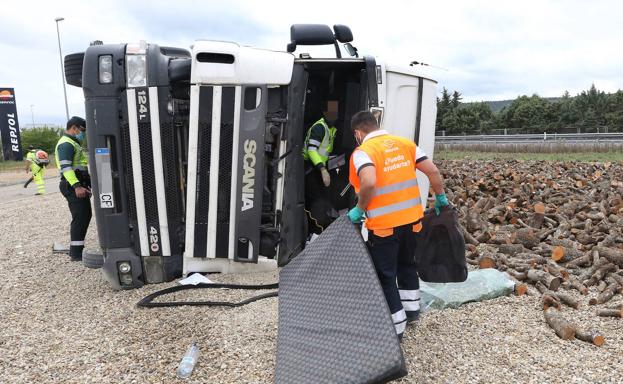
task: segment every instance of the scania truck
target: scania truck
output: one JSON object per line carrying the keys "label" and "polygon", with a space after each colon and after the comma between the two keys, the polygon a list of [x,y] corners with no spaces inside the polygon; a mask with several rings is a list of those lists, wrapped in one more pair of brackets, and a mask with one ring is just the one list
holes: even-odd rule
{"label": "scania truck", "polygon": [[[306,131],[321,115],[328,100],[338,101],[337,133],[329,166],[332,179],[329,192],[331,211],[336,215],[354,205],[356,195],[348,183],[348,160],[356,145],[350,127],[350,117],[360,110],[373,110],[385,130],[413,139],[431,157],[433,153],[436,110],[436,82],[418,74],[416,67],[393,65],[371,56],[358,57],[351,30],[345,25],[293,24],[286,51],[274,51],[220,41],[198,40],[189,50],[148,43],[109,44],[93,43],[83,52],[65,56],[65,68],[67,83],[83,88],[95,215],[100,244],[104,258],[103,273],[114,289],[138,288],[144,284],[165,282],[192,273],[265,270],[283,265],[303,250],[311,234],[305,203],[305,166],[302,152]],[[335,57],[322,58],[295,52],[297,48],[314,45],[335,46]],[[420,190],[428,191],[428,178],[419,173]]]}

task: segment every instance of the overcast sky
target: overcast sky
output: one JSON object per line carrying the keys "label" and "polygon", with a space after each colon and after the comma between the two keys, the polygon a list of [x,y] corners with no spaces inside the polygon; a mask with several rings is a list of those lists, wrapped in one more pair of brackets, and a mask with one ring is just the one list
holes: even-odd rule
{"label": "overcast sky", "polygon": [[[623,51],[620,47],[623,36],[623,1],[487,1],[333,1],[318,0],[299,2],[293,0],[159,1],[108,0],[104,1],[44,1],[4,0],[0,10],[1,39],[0,86],[15,87],[20,125],[31,124],[33,111],[35,123],[64,123],[65,116],[55,17],[66,18],[59,24],[63,54],[84,51],[90,41],[98,39],[108,43],[146,41],[187,48],[197,39],[227,40],[263,48],[284,50],[289,40],[289,25],[296,23],[346,24],[350,26],[360,53],[375,55],[388,61],[405,64],[415,60],[446,69],[422,68],[423,73],[439,81],[439,88],[461,91],[466,101],[513,99],[519,95],[536,93],[542,96],[560,96],[566,89],[574,96],[594,83],[599,89],[611,92],[623,87]],[[84,111],[81,89],[67,86],[70,114],[82,115]]]}

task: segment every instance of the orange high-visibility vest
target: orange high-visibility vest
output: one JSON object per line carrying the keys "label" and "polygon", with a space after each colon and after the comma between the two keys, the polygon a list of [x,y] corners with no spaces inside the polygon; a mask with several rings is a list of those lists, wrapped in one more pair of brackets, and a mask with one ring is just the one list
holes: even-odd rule
{"label": "orange high-visibility vest", "polygon": [[[376,182],[374,195],[366,208],[366,226],[368,230],[389,229],[416,222],[423,218],[423,208],[416,176],[416,145],[413,141],[394,135],[385,134],[369,138],[356,149],[365,152],[373,162],[376,170]],[[351,156],[349,180],[359,194],[360,182],[354,163],[353,156]],[[413,230],[419,230],[419,226]]]}

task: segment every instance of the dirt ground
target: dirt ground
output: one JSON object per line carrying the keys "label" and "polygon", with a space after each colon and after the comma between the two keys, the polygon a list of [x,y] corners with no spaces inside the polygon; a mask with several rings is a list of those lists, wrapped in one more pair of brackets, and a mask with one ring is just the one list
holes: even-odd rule
{"label": "dirt ground", "polygon": [[[175,370],[188,345],[197,340],[201,348],[198,364],[188,383],[269,383],[273,381],[276,345],[278,299],[272,298],[234,309],[196,307],[180,308],[138,309],[135,303],[148,294],[175,283],[151,285],[132,291],[113,291],[104,280],[99,270],[89,269],[63,255],[51,254],[53,241],[68,241],[69,214],[64,198],[57,192],[42,196],[25,196],[17,200],[4,200],[0,187],[0,347],[0,383],[176,383]],[[594,309],[585,306],[576,312],[563,312],[580,323],[589,324],[606,335],[606,344],[600,348],[578,340],[566,341],[559,339],[544,322],[538,294],[531,290],[532,295],[504,297],[485,302],[468,304],[460,308],[427,312],[415,327],[408,328],[402,345],[410,374],[398,382],[412,383],[620,383],[623,376],[623,319],[594,317]],[[258,275],[211,276],[214,280],[244,283],[273,282],[278,279],[277,272]],[[235,300],[255,294],[224,290],[192,293],[203,298]],[[96,228],[93,220],[87,239],[88,245],[96,245]],[[49,231],[49,222],[54,222],[53,230]]]}

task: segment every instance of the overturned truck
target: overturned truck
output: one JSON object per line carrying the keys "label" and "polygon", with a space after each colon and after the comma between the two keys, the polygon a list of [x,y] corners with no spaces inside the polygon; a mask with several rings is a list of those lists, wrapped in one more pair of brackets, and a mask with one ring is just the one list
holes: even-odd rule
{"label": "overturned truck", "polygon": [[[141,42],[137,44],[93,44],[84,52],[65,57],[66,82],[83,88],[96,222],[100,245],[104,254],[104,274],[114,289],[128,289],[166,281],[195,272],[219,272],[275,268],[286,263],[304,248],[311,232],[307,224],[303,147],[306,131],[321,115],[327,100],[337,100],[339,106],[333,155],[329,162],[332,179],[329,192],[331,211],[339,213],[354,205],[355,193],[348,185],[348,160],[356,145],[349,126],[351,115],[368,108],[376,112],[383,127],[393,133],[414,139],[430,156],[433,152],[436,109],[436,82],[418,75],[413,67],[398,67],[368,56],[358,57],[350,28],[340,25],[293,25],[287,52],[259,49],[228,42],[203,40],[195,42],[190,51]],[[335,45],[335,58],[313,58],[308,54],[293,55],[298,45]],[[428,190],[428,179],[419,173],[420,190]],[[350,57],[343,57],[338,42],[343,44]]]}

